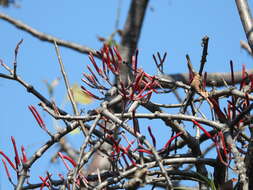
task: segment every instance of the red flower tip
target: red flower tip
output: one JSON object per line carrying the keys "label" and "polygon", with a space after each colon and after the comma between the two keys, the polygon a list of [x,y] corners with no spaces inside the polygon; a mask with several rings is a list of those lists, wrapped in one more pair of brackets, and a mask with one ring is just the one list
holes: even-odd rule
{"label": "red flower tip", "polygon": [[8,169],[7,165],[4,159],[2,159],[2,163],[3,162],[6,173],[9,180],[11,180],[11,176]]}
{"label": "red flower tip", "polygon": [[15,159],[16,167],[18,170],[18,167],[20,164],[19,154],[18,153],[15,140],[13,136],[11,136],[11,139],[13,146],[15,154]]}
{"label": "red flower tip", "polygon": [[24,146],[23,145],[21,146],[22,158],[23,162],[26,163],[27,162],[27,158]]}
{"label": "red flower tip", "polygon": [[180,132],[178,133],[174,136],[169,139],[163,148],[163,150],[167,149],[170,145],[174,139],[175,139],[179,136],[183,134],[183,132]]}
{"label": "red flower tip", "polygon": [[46,126],[40,115],[34,106],[30,105],[32,106],[28,106],[28,107],[32,113],[38,123],[41,128],[47,131]]}
{"label": "red flower tip", "polygon": [[16,168],[12,161],[10,159],[4,152],[0,151],[0,155],[2,155],[7,161],[16,172]]}

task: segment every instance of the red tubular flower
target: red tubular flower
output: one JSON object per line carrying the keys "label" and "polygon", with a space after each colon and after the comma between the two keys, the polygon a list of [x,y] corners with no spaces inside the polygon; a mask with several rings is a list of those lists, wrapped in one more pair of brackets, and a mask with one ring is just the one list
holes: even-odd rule
{"label": "red tubular flower", "polygon": [[70,157],[66,155],[63,155],[63,158],[69,161],[73,166],[74,167],[78,166],[76,165],[78,164],[74,161],[76,160],[74,160]]}
{"label": "red tubular flower", "polygon": [[94,88],[96,87],[92,85],[94,84],[91,84],[88,80],[87,82],[84,78],[80,79],[87,85],[92,88]]}
{"label": "red tubular flower", "polygon": [[[150,90],[148,92],[142,95],[138,95],[135,99],[136,100],[141,99],[149,95],[152,95],[152,92],[154,91]],[[149,99],[150,99],[150,98],[149,97]]]}
{"label": "red tubular flower", "polygon": [[41,178],[42,184],[40,188],[41,189],[45,188],[43,187],[45,186],[49,187],[51,185],[46,181],[48,180],[48,176],[45,177],[45,179],[41,176],[39,176],[40,180]]}
{"label": "red tubular flower", "polygon": [[145,78],[146,76],[149,80],[153,80],[154,77],[145,72],[144,71]]}
{"label": "red tubular flower", "polygon": [[246,76],[246,68],[244,63],[242,66],[242,81],[240,87],[240,91],[246,84],[246,80],[245,82]]}
{"label": "red tubular flower", "polygon": [[40,116],[40,115],[37,111],[35,107],[31,105],[32,106],[28,106],[28,107],[32,113],[38,123],[41,128],[47,131],[46,126],[44,122]]}
{"label": "red tubular flower", "polygon": [[2,159],[2,163],[3,162],[6,173],[9,180],[12,181],[11,176],[8,169],[7,165],[4,159]]}
{"label": "red tubular flower", "polygon": [[116,61],[115,64],[113,60],[113,65],[110,61],[110,57],[109,60],[107,58],[103,57],[102,58],[103,63],[105,63],[112,73],[113,71],[114,74],[118,74],[118,71],[116,70],[117,68],[118,67],[114,65],[116,65]]}
{"label": "red tubular flower", "polygon": [[226,161],[224,161],[223,157],[220,151],[220,149],[222,149],[219,145],[218,141],[217,140],[217,134],[214,139],[215,146],[218,156],[219,159],[221,163],[222,163],[226,166],[228,167],[229,165],[227,162],[227,155],[225,155],[226,159]]}
{"label": "red tubular flower", "polygon": [[113,47],[115,54],[116,52],[116,54],[118,58],[118,62],[121,63],[122,63],[122,58],[116,46]]}
{"label": "red tubular flower", "polygon": [[16,169],[18,169],[18,167],[20,164],[19,154],[18,153],[15,140],[13,136],[11,136],[11,139],[13,146],[15,154],[15,157]]}
{"label": "red tubular flower", "polygon": [[136,149],[136,151],[145,153],[150,154],[152,154],[152,152],[148,150],[144,149]]}
{"label": "red tubular flower", "polygon": [[[148,82],[144,82],[146,81],[142,80],[143,83],[145,83],[144,89],[143,87],[135,98],[136,100],[141,99],[146,96],[152,94],[152,92],[158,93],[157,92],[156,88],[155,90],[154,87],[155,86],[157,85],[155,81],[155,77],[151,77],[151,80]],[[147,89],[149,89],[147,93],[143,94]],[[145,73],[144,74],[145,76]]]}
{"label": "red tubular flower", "polygon": [[[118,62],[116,61],[115,56],[111,47],[108,47],[109,51],[108,58],[110,53],[111,59],[107,59],[107,64],[109,68],[114,74],[118,75],[119,73],[119,64],[121,64],[122,60],[120,59],[118,59]],[[116,47],[114,47],[114,52],[116,53],[115,51]]]}
{"label": "red tubular flower", "polygon": [[89,53],[89,58],[95,69],[100,76],[102,74],[102,70],[98,67],[94,59],[94,55],[93,57],[92,53]]}
{"label": "red tubular flower", "polygon": [[141,85],[140,85],[142,81],[144,74],[144,73],[141,69],[140,72],[138,72],[137,76],[135,78],[134,87],[133,85],[134,91],[140,91],[141,87]]}
{"label": "red tubular flower", "polygon": [[11,160],[9,158],[4,152],[0,151],[0,155],[2,155],[7,161],[16,172],[16,167],[15,166]]}
{"label": "red tubular flower", "polygon": [[[151,80],[147,83],[146,84],[147,88],[148,88],[155,92],[156,93],[157,93],[159,92],[155,89],[153,88],[156,87],[158,85],[156,81],[155,82],[156,77],[154,76],[153,76],[149,79]],[[144,73],[145,76],[147,73]]]}
{"label": "red tubular flower", "polygon": [[103,75],[107,75],[108,71],[107,61],[104,59],[104,55],[102,58],[102,65],[103,71]]}
{"label": "red tubular flower", "polygon": [[113,66],[114,64],[115,70],[117,66],[115,65],[117,64],[114,56],[113,51],[111,47],[109,47],[109,52],[111,56],[111,59]]}
{"label": "red tubular flower", "polygon": [[222,146],[224,154],[226,157],[226,159],[228,154],[226,148],[227,150],[226,145],[223,133],[221,130],[219,133],[219,135],[221,139]]}
{"label": "red tubular flower", "polygon": [[97,86],[97,84],[93,76],[90,74],[83,73],[84,76],[89,82],[88,86],[89,84],[93,86]]}
{"label": "red tubular flower", "polygon": [[119,145],[119,147],[120,151],[124,154],[128,154],[128,152],[127,148],[124,147]]}
{"label": "red tubular flower", "polygon": [[[117,70],[113,68],[112,69],[111,64],[115,65],[113,66],[115,67],[116,62],[114,58],[114,56],[112,53],[111,56],[114,60],[115,61],[111,62],[111,59],[109,54],[110,50],[108,49],[110,49],[108,46],[104,46],[104,54],[106,54],[105,61],[106,65],[107,63],[107,68],[110,68],[112,72],[113,71],[115,71]],[[104,68],[104,72],[107,72],[105,70],[107,69]]]}
{"label": "red tubular flower", "polygon": [[99,83],[99,81],[96,76],[88,64],[87,67],[91,74],[93,76],[97,83]]}
{"label": "red tubular flower", "polygon": [[126,148],[125,149],[127,153],[130,149],[132,145],[135,141],[136,140],[132,140]]}
{"label": "red tubular flower", "polygon": [[222,163],[226,166],[227,166],[228,168],[229,164],[223,160],[221,153],[219,149],[219,147],[216,143],[216,149],[218,156],[218,157],[221,162]]}
{"label": "red tubular flower", "polygon": [[207,137],[208,137],[213,141],[215,141],[209,132],[202,127],[198,122],[192,119],[191,121],[204,132]]}
{"label": "red tubular flower", "polygon": [[163,150],[167,149],[170,145],[174,139],[183,134],[183,132],[180,132],[178,133],[174,136],[169,139],[163,148]]}
{"label": "red tubular flower", "polygon": [[138,58],[138,54],[139,52],[140,51],[136,50],[135,56],[132,56],[132,68],[134,72],[134,75],[136,75],[137,69],[137,65],[138,61],[137,63]]}
{"label": "red tubular flower", "polygon": [[144,97],[143,94],[145,90],[149,87],[150,83],[149,83],[144,86],[144,87],[135,98],[136,99],[140,99]]}
{"label": "red tubular flower", "polygon": [[23,162],[26,163],[27,161],[27,156],[26,155],[24,146],[23,145],[21,146],[22,158]]}
{"label": "red tubular flower", "polygon": [[43,182],[40,187],[40,190],[42,190],[44,188],[45,184]]}
{"label": "red tubular flower", "polygon": [[112,141],[114,145],[113,146],[113,147],[117,154],[121,153],[120,152],[120,148],[119,144],[121,140],[120,138],[117,142],[112,135],[108,135],[108,136]]}
{"label": "red tubular flower", "polygon": [[74,161],[76,160],[74,160],[70,157],[66,155],[63,155],[63,154],[59,152],[58,155],[63,159],[67,160],[71,163],[73,167],[76,167],[77,165],[78,164]]}
{"label": "red tubular flower", "polygon": [[211,102],[213,105],[214,110],[218,117],[222,122],[226,121],[227,119],[225,115],[221,110],[219,106],[218,101],[213,98],[208,98]]}
{"label": "red tubular flower", "polygon": [[67,163],[66,162],[64,156],[61,152],[58,152],[59,157],[61,158],[64,164],[68,171],[70,171],[71,170]]}
{"label": "red tubular flower", "polygon": [[90,96],[94,98],[94,99],[101,100],[101,98],[95,95],[88,90],[83,86],[81,86],[82,90]]}

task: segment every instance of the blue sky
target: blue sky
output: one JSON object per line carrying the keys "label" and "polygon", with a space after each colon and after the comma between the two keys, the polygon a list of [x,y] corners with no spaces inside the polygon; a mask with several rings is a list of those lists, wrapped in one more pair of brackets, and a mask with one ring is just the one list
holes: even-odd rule
{"label": "blue sky", "polygon": [[[240,47],[239,41],[246,39],[234,1],[216,0],[209,1],[203,0],[155,0],[151,0],[145,19],[139,44],[139,66],[143,68],[150,74],[156,74],[155,65],[151,56],[158,51],[168,53],[164,70],[169,73],[187,72],[185,55],[190,54],[194,68],[198,68],[201,57],[201,39],[206,35],[210,36],[209,47],[209,53],[205,70],[209,72],[224,72],[229,70],[229,61],[233,59],[236,70],[240,70],[243,63],[247,68],[251,68],[252,60]],[[6,9],[0,7],[0,11],[13,17],[42,32],[67,40],[79,43],[98,50],[103,45],[97,40],[97,36],[108,37],[115,29],[116,12],[119,0],[97,1],[99,0],[88,1],[78,0],[74,1],[62,0],[45,0],[29,1],[23,0],[18,2],[22,8],[11,7]],[[25,80],[33,85],[46,96],[48,96],[43,80],[51,81],[57,77],[61,77],[56,55],[53,45],[39,40],[7,23],[0,19],[0,58],[11,67],[14,57],[14,50],[18,42],[24,38],[18,57],[18,74]],[[48,137],[37,125],[27,106],[39,104],[38,100],[28,93],[19,85],[13,81],[0,79],[0,117],[1,121],[0,148],[8,155],[13,155],[10,136],[14,136],[19,146],[23,144],[27,149],[28,155],[33,153]],[[86,71],[86,66],[89,62],[86,55],[64,48],[60,48],[63,61],[71,83],[81,83],[82,73]],[[32,171],[34,182],[39,180],[37,176],[45,174],[45,170],[53,170],[49,163],[49,159],[55,149],[54,148],[46,154],[47,159],[42,160],[35,164],[35,170]],[[60,106],[65,96],[65,89],[62,80],[55,90],[56,101]],[[123,27],[130,1],[122,0],[121,14],[119,20],[119,29]],[[0,189],[11,189],[1,163],[0,164]],[[48,128],[53,129],[51,117],[39,110],[47,124]],[[70,105],[65,108],[71,113]],[[4,68],[0,68],[0,72],[4,72]],[[96,106],[96,101],[90,107]],[[71,140],[75,144],[81,143]],[[59,167],[60,172],[65,170]],[[83,107],[88,110],[89,106]],[[58,163],[58,167],[63,164]]]}

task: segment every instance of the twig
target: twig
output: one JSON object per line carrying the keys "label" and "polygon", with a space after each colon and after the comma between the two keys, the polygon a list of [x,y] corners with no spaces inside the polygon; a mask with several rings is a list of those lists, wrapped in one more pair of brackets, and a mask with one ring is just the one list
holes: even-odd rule
{"label": "twig", "polygon": [[61,70],[61,72],[63,76],[65,84],[67,90],[68,98],[70,99],[72,106],[73,109],[75,114],[78,115],[79,115],[76,103],[75,103],[73,95],[71,91],[71,90],[68,78],[66,73],[64,67],[60,54],[59,49],[56,42],[54,42],[56,52],[58,60]]}
{"label": "twig", "polygon": [[242,40],[240,42],[241,48],[242,48],[251,56],[253,56],[252,50],[251,49],[248,43]]}
{"label": "twig", "polygon": [[230,125],[233,126],[234,126],[241,120],[245,117],[245,115],[249,114],[250,112],[253,108],[253,103],[252,103],[244,110],[232,121]]}
{"label": "twig", "polygon": [[205,36],[202,40],[203,49],[202,54],[201,63],[199,71],[199,75],[202,76],[202,71],[203,73],[204,66],[206,62],[206,58],[208,54],[208,45],[209,37],[207,36]]}
{"label": "twig", "polygon": [[[63,116],[55,114],[53,110],[49,110],[51,109],[45,105],[46,104],[41,103],[38,105],[42,106],[43,109],[53,117],[56,119],[61,119],[65,121],[67,121],[71,120],[71,115],[70,117],[68,116]],[[98,115],[89,115],[85,116],[72,116],[73,118],[77,118],[72,120],[78,120],[78,118],[84,122],[86,122],[94,120],[97,116]],[[103,138],[105,134],[100,131],[96,129],[94,129],[93,132],[93,134],[99,138]],[[90,130],[91,127],[90,126],[86,124],[85,127],[86,128],[88,129],[86,130]],[[105,139],[107,143],[111,144],[113,143],[109,140]]]}
{"label": "twig", "polygon": [[[45,106],[47,106],[53,109],[53,104],[38,91],[31,85],[29,84],[25,81],[19,76],[16,76],[16,78],[13,77],[13,71],[6,65],[2,63],[1,65],[7,70],[10,72],[10,75],[7,75],[0,73],[0,77],[1,77],[12,80],[16,81],[26,88],[27,92],[31,93],[41,101],[47,105]],[[67,115],[67,112],[57,107],[58,110],[60,114],[65,115]]]}
{"label": "twig", "polygon": [[[177,73],[175,74],[160,74],[156,76],[157,80],[161,81],[161,83],[162,87],[167,88],[173,88],[173,86],[184,87],[187,89],[187,86],[183,86],[186,84],[189,84],[189,73]],[[225,73],[219,72],[214,72],[212,73],[207,73],[206,86],[213,87],[214,85],[217,87],[219,87],[224,86],[224,82],[223,79],[225,80],[228,85],[232,85],[231,74],[230,72]],[[242,72],[240,71],[236,71],[238,72],[234,72],[234,80],[235,84],[236,84],[240,83],[243,79],[242,78]],[[252,69],[245,71],[250,75],[252,75],[253,73],[253,69]],[[168,82],[168,84],[164,85],[163,82]]]}
{"label": "twig", "polygon": [[[115,177],[114,177],[110,180],[106,180],[102,182],[99,186],[96,187],[96,189],[101,189],[111,184],[119,182],[122,179],[128,176],[130,176],[138,170],[141,170],[146,167],[149,168],[153,168],[157,166],[157,162],[155,161],[144,164],[146,165],[145,166],[145,167],[142,165],[131,168],[125,171],[120,173]],[[184,158],[174,158],[164,159],[163,163],[164,165],[183,164],[188,164],[193,163],[191,164],[202,163],[207,164],[213,167],[215,166],[216,162],[216,160],[214,159],[202,158],[186,157]],[[155,175],[159,174],[157,173],[158,171],[161,175],[161,171],[160,170],[155,172],[153,171],[148,171],[149,178],[151,175]],[[171,175],[177,175],[178,172],[176,171],[170,171],[166,170],[166,174],[167,173]],[[147,178],[147,182],[149,181]]]}
{"label": "twig", "polygon": [[180,111],[183,115],[186,112],[187,108],[191,103],[192,105],[192,100],[196,92],[195,88],[193,88],[194,86],[192,84],[194,80],[194,78],[196,74],[196,73],[192,65],[189,55],[188,54],[186,55],[188,70],[189,68],[189,76],[190,74],[192,78],[193,77],[191,81],[190,80],[187,82],[191,84],[191,88],[190,89],[187,93],[187,95],[183,103],[184,105],[185,106],[181,107]]}
{"label": "twig", "polygon": [[[71,91],[70,85],[68,79],[67,75],[65,71],[64,67],[60,54],[59,49],[55,41],[54,43],[55,47],[58,60],[59,64],[60,64],[61,72],[63,76],[65,84],[67,91],[68,96],[71,102],[73,110],[74,110],[75,115],[79,115],[79,111],[78,111],[76,103],[74,99],[73,94]],[[80,123],[81,129],[84,135],[86,136],[86,131],[85,129],[82,121],[80,121]]]}
{"label": "twig", "polygon": [[[80,152],[80,156],[79,154],[77,165],[75,169],[73,177],[74,181],[75,181],[80,170],[82,166],[81,163],[85,153],[85,149],[87,146],[95,128],[101,117],[102,116],[98,115],[95,120],[89,131],[86,136],[85,140],[82,146],[81,147]],[[73,189],[75,189],[75,184],[74,182]]]}
{"label": "twig", "polygon": [[154,147],[146,140],[145,139],[141,134],[136,131],[135,131],[122,121],[114,115],[107,110],[106,108],[106,104],[104,104],[103,107],[101,114],[107,117],[113,121],[120,125],[126,130],[137,138],[146,145],[151,152],[152,152],[156,159],[156,161],[157,161],[162,173],[166,179],[167,187],[169,189],[173,188],[172,187],[172,184],[170,179],[166,172],[164,167],[161,161],[161,159]]}
{"label": "twig", "polygon": [[246,36],[247,37],[248,43],[251,49],[251,52],[253,52],[253,22],[252,17],[248,4],[247,0],[236,0],[236,3],[237,7],[241,20]]}
{"label": "twig", "polygon": [[239,181],[240,185],[243,190],[247,190],[248,188],[248,184],[249,184],[247,175],[246,174],[246,169],[245,165],[244,160],[240,155],[240,154],[236,146],[235,142],[232,137],[229,131],[227,130],[224,131],[224,136],[226,140],[226,142],[230,148],[232,153],[233,153],[234,157],[234,161],[237,169],[239,173]]}
{"label": "twig", "polygon": [[[177,121],[173,121],[169,119],[165,118],[162,118],[166,125],[170,126],[175,132],[182,132],[182,136],[181,137],[186,141],[194,156],[201,156],[202,153],[201,152],[199,144],[195,138],[193,137],[181,126],[179,124]],[[159,112],[163,113],[163,111],[158,107],[154,105],[153,106],[151,101],[143,105],[144,107],[150,111],[154,113],[158,113]],[[196,167],[198,172],[205,176],[207,175],[207,171],[205,165],[201,164],[197,164]],[[204,184],[200,184],[201,187]]]}
{"label": "twig", "polygon": [[56,42],[58,45],[66,47],[74,50],[78,52],[87,54],[92,53],[95,57],[100,58],[100,55],[94,50],[85,46],[80,45],[75,43],[59,39],[53,36],[45,34],[23,23],[22,22],[12,18],[9,16],[3,13],[0,13],[0,19],[2,19],[12,24],[18,28],[22,30],[27,32],[37,38],[43,41],[46,41],[52,43]]}
{"label": "twig", "polygon": [[14,65],[13,68],[13,75],[15,79],[17,76],[16,72],[17,66],[17,58],[19,47],[23,41],[23,39],[21,39],[18,43],[15,49],[15,57],[13,65]]}
{"label": "twig", "polygon": [[157,68],[160,73],[164,73],[164,69],[163,71],[164,66],[164,62],[166,58],[167,54],[167,52],[164,53],[163,58],[161,58],[161,56],[159,52],[157,52],[158,60],[159,58],[159,64],[157,61],[155,54],[153,54],[153,58],[155,62]]}
{"label": "twig", "polygon": [[23,164],[24,166],[23,170],[21,171],[17,186],[16,190],[21,190],[26,178],[28,177],[28,172],[31,166],[51,147],[56,143],[63,137],[71,131],[78,127],[79,126],[78,122],[74,122],[66,128],[59,132],[53,135],[52,136],[50,140],[45,143],[42,147],[37,150],[27,162]]}

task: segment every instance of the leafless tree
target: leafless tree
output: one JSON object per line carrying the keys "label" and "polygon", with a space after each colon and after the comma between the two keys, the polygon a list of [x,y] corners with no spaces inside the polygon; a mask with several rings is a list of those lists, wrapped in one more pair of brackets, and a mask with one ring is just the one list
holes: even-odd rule
{"label": "leafless tree", "polygon": [[[54,44],[67,91],[75,114],[71,115],[57,106],[53,101],[46,98],[35,87],[24,81],[17,71],[17,56],[22,40],[17,45],[15,52],[15,59],[12,69],[1,61],[1,65],[5,68],[7,73],[0,73],[0,77],[17,82],[38,98],[40,107],[55,119],[65,122],[65,128],[57,132],[49,131],[34,105],[29,108],[40,126],[51,138],[32,155],[26,155],[24,146],[20,157],[16,146],[15,139],[12,138],[15,153],[13,162],[1,149],[0,151],[8,178],[16,190],[33,189],[46,187],[50,189],[135,189],[149,185],[153,189],[157,187],[168,189],[253,189],[253,145],[252,140],[253,132],[251,111],[253,107],[251,92],[253,88],[253,70],[235,72],[231,61],[231,72],[225,73],[203,73],[208,53],[209,36],[205,36],[202,40],[203,49],[199,70],[193,68],[189,55],[185,55],[189,73],[169,74],[164,73],[163,64],[166,56],[159,53],[153,57],[160,74],[152,76],[143,70],[138,68],[138,55],[137,46],[149,0],[132,0],[123,30],[119,32],[121,36],[120,45],[112,47],[105,43],[101,50],[97,51],[85,46],[59,39],[36,30],[31,27],[0,12],[0,19],[4,20],[39,39]],[[96,109],[90,110],[83,116],[77,108],[64,66],[58,46],[66,47],[76,51],[88,54],[92,67],[88,67],[91,74],[84,75],[82,90],[87,95],[100,101]],[[37,183],[27,183],[29,179],[29,169],[55,144],[60,144],[58,155],[62,160],[68,171],[68,176],[63,176],[59,179],[49,173]],[[252,17],[246,0],[235,0],[248,42],[241,42],[242,47],[252,56],[253,48]],[[156,145],[160,134],[148,125],[145,131],[141,129],[141,119],[152,120],[158,120],[163,123],[161,127],[171,129],[170,137],[160,150]],[[64,137],[76,128],[80,128],[83,134],[83,144],[78,150],[70,146]],[[180,103],[170,104],[153,101],[153,96],[168,97],[176,95]],[[182,183],[186,179],[197,183],[195,188],[185,188]],[[214,149],[218,155],[214,158],[209,158],[206,153]],[[15,171],[18,178],[17,184],[12,180],[12,176]],[[237,178],[229,178],[229,172],[236,172]],[[226,102],[227,109],[221,109],[220,102]],[[207,167],[213,167],[213,174],[209,176]],[[211,142],[209,147],[202,146],[207,141]],[[8,1],[0,1],[4,6],[8,5]],[[89,88],[97,91],[97,93],[91,92]],[[109,75],[114,75],[113,81]],[[223,87],[217,90],[216,86]],[[71,162],[71,168],[67,162]]]}

